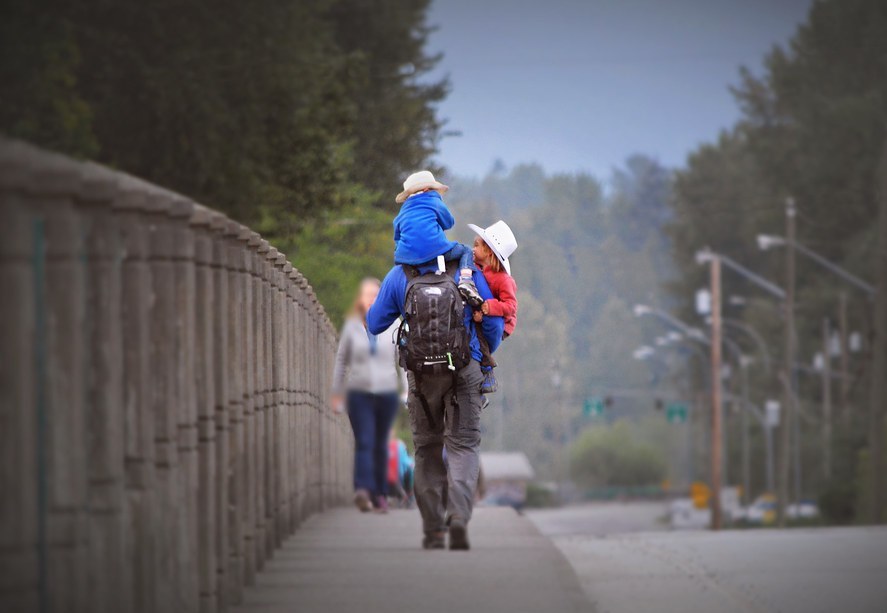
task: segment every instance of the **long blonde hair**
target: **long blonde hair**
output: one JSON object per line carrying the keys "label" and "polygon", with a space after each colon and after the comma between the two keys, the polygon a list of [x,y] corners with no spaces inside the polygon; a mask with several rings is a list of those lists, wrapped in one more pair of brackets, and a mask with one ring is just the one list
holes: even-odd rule
{"label": "long blonde hair", "polygon": [[372,277],[365,277],[360,282],[353,302],[350,308],[346,314],[346,318],[354,318],[363,319],[367,315],[363,311],[360,302],[364,287],[369,284],[372,284],[379,288],[381,287],[381,282],[378,278]]}
{"label": "long blonde hair", "polygon": [[486,241],[481,237],[477,237],[482,248],[485,252],[488,263],[485,265],[490,267],[495,272],[500,272],[504,269],[501,261]]}

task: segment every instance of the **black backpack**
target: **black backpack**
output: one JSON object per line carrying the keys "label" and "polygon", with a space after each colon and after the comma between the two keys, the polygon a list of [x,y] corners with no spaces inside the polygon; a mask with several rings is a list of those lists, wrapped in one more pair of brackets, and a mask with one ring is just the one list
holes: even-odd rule
{"label": "black backpack", "polygon": [[423,374],[455,373],[469,363],[471,358],[468,332],[465,326],[463,301],[454,278],[459,262],[447,262],[445,273],[436,270],[422,275],[414,266],[402,265],[408,281],[405,293],[404,318],[398,333],[399,364],[419,377]]}

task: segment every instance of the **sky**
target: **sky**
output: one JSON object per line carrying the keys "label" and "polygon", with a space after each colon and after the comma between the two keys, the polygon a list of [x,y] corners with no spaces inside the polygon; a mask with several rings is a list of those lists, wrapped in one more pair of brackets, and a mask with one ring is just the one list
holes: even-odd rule
{"label": "sky", "polygon": [[776,44],[786,44],[806,15],[812,0],[434,0],[427,23],[438,28],[429,38],[428,52],[445,54],[432,76],[450,75],[452,92],[439,106],[439,115],[449,121],[446,129],[461,132],[461,136],[444,138],[438,159],[451,173],[482,177],[499,158],[509,167],[522,162],[538,162],[551,172],[587,171],[604,179],[632,153],[646,153],[669,167],[683,166],[688,153],[704,142],[710,142],[739,118],[739,110],[728,88],[738,82],[738,67],[745,65],[760,75],[764,55]]}

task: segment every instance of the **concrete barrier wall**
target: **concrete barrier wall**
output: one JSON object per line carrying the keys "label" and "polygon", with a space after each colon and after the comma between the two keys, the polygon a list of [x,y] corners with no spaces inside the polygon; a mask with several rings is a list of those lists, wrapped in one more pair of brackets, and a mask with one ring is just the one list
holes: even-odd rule
{"label": "concrete barrier wall", "polygon": [[0,527],[0,611],[87,611],[91,613],[224,611],[237,601],[278,545],[309,515],[349,499],[353,440],[347,420],[326,410],[336,334],[306,279],[282,255],[252,230],[180,195],[89,162],[79,162],[14,141],[0,140]]}

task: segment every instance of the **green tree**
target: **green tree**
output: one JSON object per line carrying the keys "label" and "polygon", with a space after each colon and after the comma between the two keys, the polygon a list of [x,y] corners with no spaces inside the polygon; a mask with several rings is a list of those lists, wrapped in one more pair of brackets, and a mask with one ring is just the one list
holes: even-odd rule
{"label": "green tree", "polygon": [[618,486],[642,486],[659,484],[666,475],[665,461],[652,446],[638,441],[632,433],[632,428],[625,422],[618,422],[610,426],[602,426],[589,429],[574,443],[570,450],[570,474],[577,484],[583,487]]}
{"label": "green tree", "polygon": [[[759,76],[744,68],[734,92],[743,117],[714,143],[703,145],[689,157],[686,168],[677,171],[669,231],[678,275],[667,284],[677,309],[690,316],[692,290],[705,284],[704,270],[693,261],[694,251],[707,245],[732,257],[774,281],[783,279],[783,258],[756,249],[756,233],[784,233],[784,201],[791,195],[798,207],[798,240],[863,278],[874,279],[877,180],[876,169],[887,130],[887,36],[887,5],[877,0],[819,0],[786,47],[775,47],[766,57]],[[801,257],[797,268],[797,318],[798,360],[806,363],[822,346],[822,318],[837,319],[839,294],[833,278]],[[865,444],[867,384],[886,374],[872,372],[864,357],[852,357],[848,401],[839,409],[845,417],[838,425],[841,454]],[[735,275],[724,276],[725,295],[738,294],[752,298],[744,312],[729,312],[760,330],[771,343],[773,358],[780,360],[782,331],[777,306]],[[849,320],[853,330],[870,327],[871,305],[863,296],[850,292]],[[817,431],[802,423],[804,465],[817,467],[821,461]],[[802,403],[821,403],[819,381],[807,379],[802,370],[797,377]],[[858,461],[835,457],[836,480],[858,482]],[[830,486],[821,479],[819,470],[806,470],[805,489],[809,496]],[[752,389],[762,391],[757,400],[778,392],[772,378],[753,380]]]}
{"label": "green tree", "polygon": [[442,124],[434,107],[447,93],[447,80],[426,84],[421,79],[438,59],[425,55],[427,1],[395,0],[383,8],[354,0],[320,0],[252,3],[221,1],[115,3],[102,0],[68,3],[57,0],[9,1],[4,12],[2,73],[7,94],[0,108],[0,131],[67,153],[89,156],[223,209],[248,224],[271,216],[287,231],[327,210],[375,201],[395,191],[401,174],[427,162],[436,148]]}

